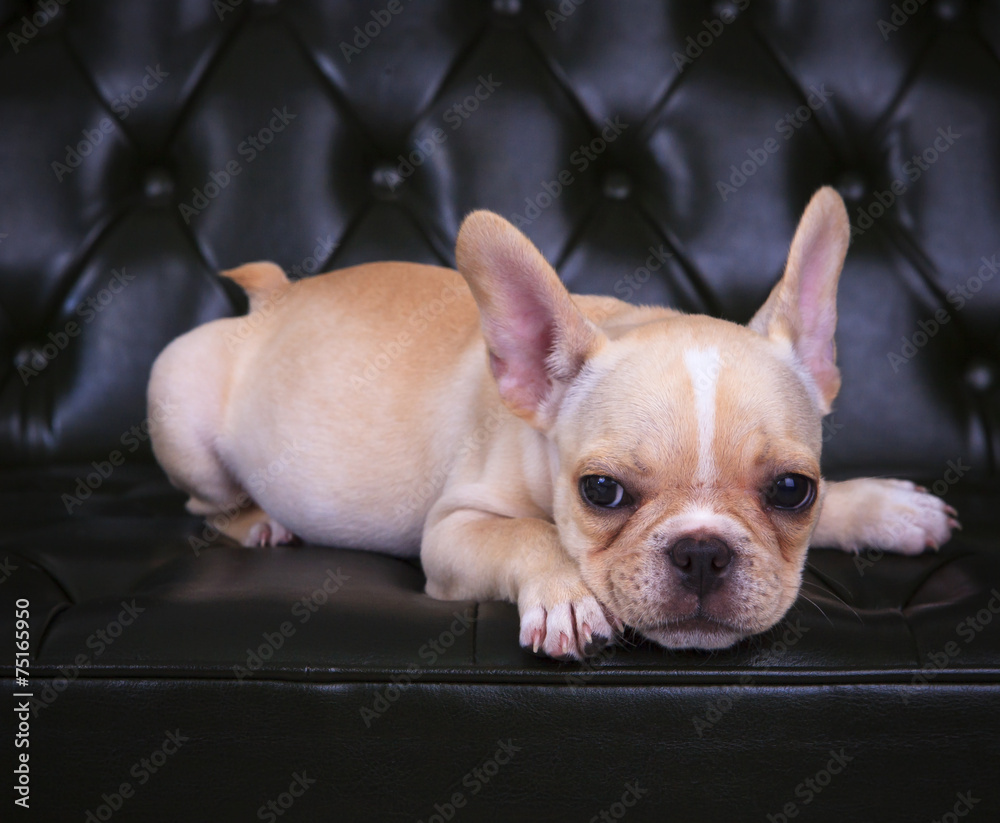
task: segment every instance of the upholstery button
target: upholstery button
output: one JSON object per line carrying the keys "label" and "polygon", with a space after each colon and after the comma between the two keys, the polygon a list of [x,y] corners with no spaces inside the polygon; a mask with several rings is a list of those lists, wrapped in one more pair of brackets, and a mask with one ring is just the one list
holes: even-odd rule
{"label": "upholstery button", "polygon": [[941,20],[950,22],[955,20],[965,12],[965,3],[961,0],[937,0],[933,6],[934,14]]}
{"label": "upholstery button", "polygon": [[713,15],[727,24],[733,22],[739,15],[740,11],[736,3],[731,0],[718,0],[711,5]]}
{"label": "upholstery button", "polygon": [[520,0],[493,0],[492,5],[493,11],[498,14],[508,16],[513,16],[519,14],[521,10],[521,4]]}
{"label": "upholstery button", "polygon": [[147,170],[143,180],[143,191],[146,198],[154,204],[162,205],[168,202],[174,193],[174,182],[169,172],[164,167],[154,166]]}
{"label": "upholstery button", "polygon": [[972,361],[967,365],[964,376],[967,384],[972,390],[981,393],[985,393],[992,389],[996,382],[996,371],[993,364],[983,359],[977,359]]}
{"label": "upholstery button", "polygon": [[834,185],[836,189],[845,200],[855,202],[859,201],[864,198],[868,191],[868,187],[866,179],[860,172],[854,171],[848,171],[839,176]]}
{"label": "upholstery button", "polygon": [[371,181],[377,195],[383,197],[390,197],[394,195],[399,187],[405,179],[396,165],[390,162],[382,162],[373,169]]}
{"label": "upholstery button", "polygon": [[48,364],[48,359],[43,352],[41,347],[33,343],[25,343],[16,350],[14,358],[15,367],[22,375],[43,370]]}
{"label": "upholstery button", "polygon": [[632,189],[632,182],[630,177],[626,173],[619,171],[612,171],[607,174],[604,179],[602,189],[605,196],[611,199],[624,200],[630,196]]}

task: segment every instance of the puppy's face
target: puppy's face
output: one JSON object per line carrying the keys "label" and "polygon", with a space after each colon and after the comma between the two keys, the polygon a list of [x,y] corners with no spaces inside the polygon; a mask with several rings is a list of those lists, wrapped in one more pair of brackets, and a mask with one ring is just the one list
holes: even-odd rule
{"label": "puppy's face", "polygon": [[849,241],[849,224],[843,202],[832,189],[820,189],[809,204],[794,237],[784,275],[746,328],[709,317],[638,313],[633,324],[621,318],[600,330],[580,312],[552,269],[525,237],[496,215],[477,213],[465,222],[457,246],[458,265],[479,306],[491,367],[501,397],[510,409],[549,437],[560,457],[553,495],[553,514],[564,548],[577,560],[584,581],[615,618],[669,647],[721,648],[776,624],[797,597],[808,540],[818,518],[820,425],[840,386],[835,360],[836,286]]}
{"label": "puppy's face", "polygon": [[818,517],[821,414],[790,360],[788,349],[744,327],[709,318],[678,316],[639,327],[609,340],[586,364],[564,398],[553,436],[560,454],[560,473],[555,496],[555,518],[564,547],[577,559],[584,580],[610,613],[651,639],[668,647],[720,648],[770,627],[783,616],[797,596],[809,537]]}

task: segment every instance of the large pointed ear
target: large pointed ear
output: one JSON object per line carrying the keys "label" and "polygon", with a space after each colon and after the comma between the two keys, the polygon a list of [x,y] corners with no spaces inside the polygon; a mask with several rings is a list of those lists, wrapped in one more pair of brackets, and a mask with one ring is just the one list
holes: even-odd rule
{"label": "large pointed ear", "polygon": [[841,197],[830,187],[823,187],[813,196],[805,211],[794,236],[784,274],[762,307],[748,324],[751,329],[771,339],[790,345],[800,372],[813,393],[821,413],[828,414],[842,382],[836,363],[834,335],[837,321],[836,296],[839,277],[849,245],[850,227],[847,213]]}
{"label": "large pointed ear", "polygon": [[502,399],[510,410],[538,428],[545,428],[550,422],[551,412],[565,388],[603,341],[603,335],[578,309],[553,269],[534,245],[516,228],[500,216],[487,211],[475,211],[467,217],[460,228],[456,248],[457,268],[467,282],[479,308],[483,332],[489,353],[489,362]]}

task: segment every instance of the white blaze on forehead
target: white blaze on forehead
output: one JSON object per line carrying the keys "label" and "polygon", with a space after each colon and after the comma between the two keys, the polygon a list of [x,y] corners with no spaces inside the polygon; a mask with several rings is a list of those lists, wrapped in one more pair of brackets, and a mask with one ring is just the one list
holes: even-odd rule
{"label": "white blaze on forehead", "polygon": [[715,428],[716,394],[719,375],[722,365],[719,350],[715,347],[686,349],[683,356],[691,381],[693,392],[698,435],[698,450],[699,457],[696,478],[697,482],[707,484],[713,480],[716,472],[712,450]]}

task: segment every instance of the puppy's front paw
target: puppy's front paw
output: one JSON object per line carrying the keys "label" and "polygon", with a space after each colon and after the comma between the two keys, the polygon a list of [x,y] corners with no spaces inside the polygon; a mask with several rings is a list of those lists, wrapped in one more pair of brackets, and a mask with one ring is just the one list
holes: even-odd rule
{"label": "puppy's front paw", "polygon": [[583,583],[577,583],[571,586],[540,586],[520,599],[520,645],[527,650],[562,660],[579,660],[596,654],[612,642],[615,633],[601,606]]}
{"label": "puppy's front paw", "polygon": [[850,552],[870,548],[910,555],[918,554],[929,548],[937,549],[950,539],[953,529],[960,528],[955,509],[933,494],[909,481],[899,480],[863,478],[833,485],[824,504],[812,544],[841,548]]}

